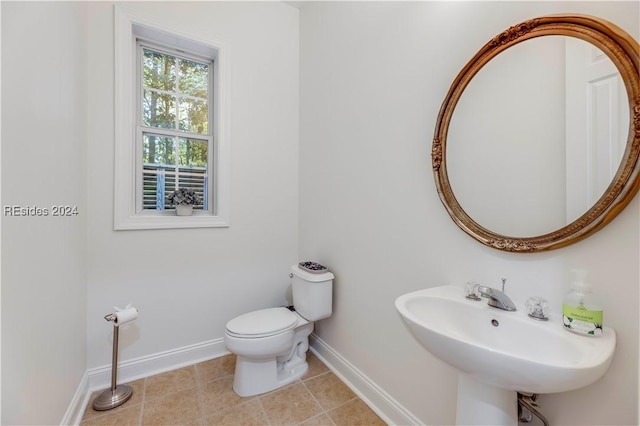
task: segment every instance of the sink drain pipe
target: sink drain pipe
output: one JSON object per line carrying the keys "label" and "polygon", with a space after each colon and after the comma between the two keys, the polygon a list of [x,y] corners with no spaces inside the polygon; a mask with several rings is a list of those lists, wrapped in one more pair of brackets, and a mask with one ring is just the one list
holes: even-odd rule
{"label": "sink drain pipe", "polygon": [[532,418],[532,414],[539,418],[545,426],[549,426],[549,424],[545,417],[537,410],[538,405],[536,402],[538,394],[525,395],[519,392],[517,394],[518,404],[519,420],[525,423],[531,422]]}

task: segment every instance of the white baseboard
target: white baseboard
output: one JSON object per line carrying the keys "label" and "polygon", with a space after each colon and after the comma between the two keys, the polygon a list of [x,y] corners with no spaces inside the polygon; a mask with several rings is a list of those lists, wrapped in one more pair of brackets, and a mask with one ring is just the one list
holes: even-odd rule
{"label": "white baseboard", "polygon": [[[321,360],[389,425],[419,425],[423,424],[420,420],[395,400],[330,346],[314,334],[310,335],[310,349]],[[118,367],[118,383],[125,383],[215,358],[228,354],[223,338],[209,341],[121,362]],[[80,383],[69,407],[61,423],[63,425],[79,425],[92,392],[110,387],[111,377],[111,365],[88,369]]]}
{"label": "white baseboard", "polygon": [[[118,368],[118,383],[124,383],[172,370],[221,356],[229,353],[226,349],[223,338],[212,340],[134,359],[120,362]],[[109,387],[111,380],[111,364],[89,370],[89,389],[93,391]]]}
{"label": "white baseboard", "polygon": [[75,425],[80,423],[86,406],[88,397],[90,394],[88,384],[88,371],[85,372],[68,408],[60,424],[63,425]]}
{"label": "white baseboard", "polygon": [[[191,365],[228,354],[222,338],[212,340],[126,361],[120,362],[118,366],[118,383],[126,383],[153,375]],[[87,370],[61,423],[65,425],[77,425],[81,422],[83,414],[92,392],[111,387],[111,364],[108,365]]]}
{"label": "white baseboard", "polygon": [[384,421],[390,425],[423,425],[424,423],[395,400],[380,387],[343,357],[323,340],[314,334],[310,335],[310,347],[313,353],[319,358],[355,393]]}

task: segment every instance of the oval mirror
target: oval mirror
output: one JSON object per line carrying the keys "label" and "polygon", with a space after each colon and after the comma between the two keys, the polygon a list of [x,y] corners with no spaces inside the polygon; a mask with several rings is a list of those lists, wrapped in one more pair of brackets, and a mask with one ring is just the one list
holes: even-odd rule
{"label": "oval mirror", "polygon": [[615,217],[631,201],[639,186],[640,119],[639,46],[635,40],[615,25],[598,18],[580,15],[554,15],[530,20],[510,28],[487,43],[462,70],[455,79],[440,110],[432,148],[432,161],[437,189],[444,206],[458,226],[481,243],[497,249],[516,252],[530,252],[554,249],[576,242],[599,230]]}

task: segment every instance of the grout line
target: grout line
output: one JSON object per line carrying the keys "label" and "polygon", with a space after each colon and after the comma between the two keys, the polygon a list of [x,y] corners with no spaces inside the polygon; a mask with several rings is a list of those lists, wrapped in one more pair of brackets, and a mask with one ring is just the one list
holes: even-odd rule
{"label": "grout line", "polygon": [[[305,422],[316,417],[323,415],[329,419],[334,426],[336,424],[328,413],[328,410],[324,408],[313,393],[308,387],[305,382],[301,380],[301,382],[305,388],[319,407],[320,407],[321,411],[320,413],[316,415],[304,420],[303,422]],[[306,379],[308,380],[322,376],[322,375],[330,373],[331,372],[325,372],[327,373],[322,373],[312,377],[313,378]]]}
{"label": "grout line", "polygon": [[201,383],[200,376],[198,373],[198,370],[195,366],[196,372],[196,400],[198,408],[200,412],[200,421],[202,425],[208,425],[207,418],[207,411],[205,408],[203,390],[203,384]]}
{"label": "grout line", "polygon": [[323,413],[326,411],[322,405],[308,387],[304,381],[301,381],[302,384],[307,391],[311,396],[312,398],[320,408],[322,413]]}
{"label": "grout line", "polygon": [[328,412],[324,412],[325,411],[322,412],[303,421],[304,422],[297,424],[300,425],[313,419],[323,416],[327,417],[330,422],[332,422],[329,424],[334,426],[336,425],[332,418],[329,416]]}
{"label": "grout line", "polygon": [[204,361],[193,365],[195,382],[196,396],[196,401],[200,416],[200,421],[202,425],[208,425],[207,418],[208,418],[207,413],[203,399],[203,388],[206,384],[203,379],[201,370],[197,367],[207,361]]}
{"label": "grout line", "polygon": [[302,383],[321,409],[323,411],[317,415],[305,420],[306,421],[319,416],[324,415],[330,420],[333,425],[336,425],[329,413],[331,411],[333,411],[350,403],[359,399],[360,398],[356,395],[354,393],[354,397],[348,400],[329,409],[325,409],[322,405],[317,399],[314,393],[307,386],[306,382],[316,378],[331,374],[333,374],[331,370],[318,374],[303,381],[301,380]]}
{"label": "grout line", "polygon": [[270,418],[263,405],[260,396],[259,396],[255,399],[257,400],[264,417],[266,419],[268,426],[272,426],[271,418]]}
{"label": "grout line", "polygon": [[141,407],[139,416],[138,425],[142,425],[143,423],[144,413],[146,401],[146,392],[147,378],[144,378],[141,389],[142,394],[140,403]]}
{"label": "grout line", "polygon": [[359,397],[355,396],[354,397],[340,404],[335,406],[328,410],[327,409],[327,414],[329,411],[333,411],[357,400],[360,399]]}
{"label": "grout line", "polygon": [[322,376],[327,375],[332,373],[331,370],[327,370],[327,371],[322,372],[315,375],[307,378],[303,380],[301,378],[300,381],[305,382],[315,379]]}

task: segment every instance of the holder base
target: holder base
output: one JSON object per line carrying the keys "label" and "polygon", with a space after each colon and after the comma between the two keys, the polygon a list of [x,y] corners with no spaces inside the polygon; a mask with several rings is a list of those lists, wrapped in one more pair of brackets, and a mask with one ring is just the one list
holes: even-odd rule
{"label": "holder base", "polygon": [[93,405],[94,410],[103,411],[115,408],[123,404],[132,396],[133,390],[129,385],[117,385],[114,391],[110,388],[104,391],[94,400]]}

